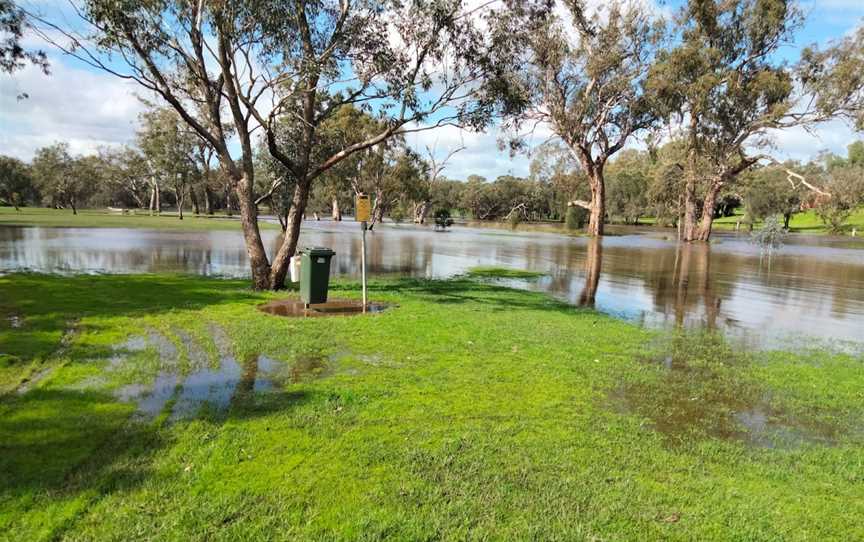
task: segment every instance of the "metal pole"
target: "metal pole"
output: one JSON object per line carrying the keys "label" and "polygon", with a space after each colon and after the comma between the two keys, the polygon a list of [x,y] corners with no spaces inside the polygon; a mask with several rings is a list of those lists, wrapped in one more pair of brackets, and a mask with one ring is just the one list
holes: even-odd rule
{"label": "metal pole", "polygon": [[362,249],[361,263],[362,267],[361,273],[362,287],[362,312],[365,313],[367,309],[367,274],[366,269],[367,265],[366,260],[366,238],[367,222],[363,221],[361,226],[362,228],[362,239],[361,243]]}

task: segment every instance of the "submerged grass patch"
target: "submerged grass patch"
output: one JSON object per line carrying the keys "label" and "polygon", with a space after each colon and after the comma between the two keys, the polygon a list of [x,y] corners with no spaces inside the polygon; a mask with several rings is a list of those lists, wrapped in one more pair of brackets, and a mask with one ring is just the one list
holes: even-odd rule
{"label": "submerged grass patch", "polygon": [[[0,412],[0,540],[240,539],[363,540],[499,539],[846,540],[862,538],[864,445],[859,428],[864,405],[861,357],[824,353],[817,357],[775,353],[749,357],[715,337],[657,339],[657,335],[590,310],[572,308],[548,297],[467,278],[442,281],[407,279],[370,282],[370,299],[391,304],[391,310],[365,317],[285,319],[256,310],[261,303],[296,295],[252,292],[244,282],[175,276],[52,277],[39,275],[0,276],[0,319],[13,313],[23,318],[21,327],[0,326],[0,353],[6,356]],[[735,414],[751,403],[765,400],[777,421],[802,420],[839,428],[829,440],[799,439],[771,448],[749,441]],[[34,365],[52,370],[24,394],[16,391]],[[332,294],[351,299],[361,295],[357,283],[337,281]],[[141,401],[166,396],[151,416],[140,416]],[[119,390],[136,385],[139,393],[125,397]],[[733,436],[723,434],[730,419]]]}
{"label": "submerged grass patch", "polygon": [[506,279],[537,279],[546,275],[541,272],[526,270],[492,266],[480,266],[470,268],[466,276],[478,278],[489,278],[493,279],[497,278]]}

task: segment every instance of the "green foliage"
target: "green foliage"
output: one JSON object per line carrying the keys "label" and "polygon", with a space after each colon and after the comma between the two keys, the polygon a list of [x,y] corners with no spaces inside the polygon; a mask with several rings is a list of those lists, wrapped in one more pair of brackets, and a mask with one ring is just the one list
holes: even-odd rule
{"label": "green foliage", "polygon": [[[786,171],[787,166],[769,166],[752,172],[743,182],[743,192],[747,221],[752,222],[762,220],[774,215],[781,215],[783,219],[783,227],[788,229],[792,215],[800,211],[803,201],[801,188],[794,185],[789,181]],[[788,168],[796,168],[797,164],[788,164]]]}
{"label": "green foliage", "polygon": [[568,230],[573,231],[584,228],[588,218],[588,211],[582,207],[575,205],[569,205],[567,209],[565,221],[565,225]]}
{"label": "green foliage", "polygon": [[845,229],[845,223],[858,207],[864,204],[864,167],[848,165],[833,168],[822,178],[823,189],[830,193],[830,197],[819,197],[815,206],[816,213],[828,228],[831,233],[842,233]]}
{"label": "green foliage", "polygon": [[445,230],[450,227],[455,223],[451,217],[449,210],[445,209],[440,209],[434,212],[435,230]]}
{"label": "green foliage", "polygon": [[775,252],[781,249],[785,241],[788,231],[785,227],[783,217],[779,215],[772,215],[765,219],[761,228],[753,233],[751,237],[752,242],[760,247],[761,252],[771,258]]}
{"label": "green foliage", "polygon": [[[28,63],[32,64],[40,68],[44,73],[48,75],[48,63],[46,54],[40,50],[29,50],[21,43],[29,24],[27,13],[11,0],[0,0],[0,73],[10,74],[22,68]],[[27,97],[24,93],[21,97]]]}
{"label": "green foliage", "polygon": [[35,183],[43,199],[43,203],[47,203],[56,208],[70,207],[75,215],[79,206],[86,202],[87,198],[95,192],[102,172],[99,166],[98,159],[92,156],[73,158],[68,151],[68,144],[58,143],[51,146],[42,148],[37,151],[32,163],[31,171]]}
{"label": "green foliage", "polygon": [[4,156],[0,156],[0,203],[17,208],[29,202],[32,203],[38,201],[38,196],[31,175],[29,167],[19,160],[11,157]]}
{"label": "green foliage", "polygon": [[824,116],[839,116],[846,119],[859,130],[864,130],[864,26],[859,26],[852,34],[831,42],[827,48],[820,50],[814,47],[806,48],[802,53],[798,68],[800,78],[806,89],[816,96],[818,109]]}
{"label": "green foliage", "polygon": [[[592,208],[605,208],[606,202],[601,200],[604,168],[609,158],[622,149],[632,134],[652,128],[659,119],[657,110],[650,106],[653,97],[645,84],[663,32],[662,22],[655,23],[638,4],[614,0],[604,4],[603,9],[590,8],[584,3],[568,4],[569,12],[564,14],[547,4],[541,16],[530,10],[523,10],[524,18],[514,33],[527,37],[526,58],[517,64],[511,79],[525,97],[524,108],[509,117],[505,125],[512,133],[519,134],[523,125],[543,120],[578,159],[592,189]],[[604,213],[599,213],[599,224],[590,224],[592,234],[602,234]]]}

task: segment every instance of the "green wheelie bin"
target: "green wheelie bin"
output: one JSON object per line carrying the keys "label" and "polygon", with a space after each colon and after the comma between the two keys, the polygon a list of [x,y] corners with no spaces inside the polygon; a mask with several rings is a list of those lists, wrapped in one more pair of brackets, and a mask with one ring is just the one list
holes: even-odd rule
{"label": "green wheelie bin", "polygon": [[300,293],[302,301],[307,305],[323,303],[327,301],[331,260],[335,253],[332,249],[321,247],[309,247],[301,250],[301,262]]}

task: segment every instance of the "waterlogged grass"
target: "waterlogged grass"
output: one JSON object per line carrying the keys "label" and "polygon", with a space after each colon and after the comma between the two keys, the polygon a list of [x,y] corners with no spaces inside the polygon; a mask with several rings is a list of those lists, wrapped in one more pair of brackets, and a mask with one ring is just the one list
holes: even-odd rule
{"label": "waterlogged grass", "polygon": [[534,271],[492,266],[479,266],[470,268],[466,274],[470,277],[478,278],[505,279],[538,279],[546,274]]}
{"label": "waterlogged grass", "polygon": [[[60,277],[15,275],[0,277],[0,351],[5,356],[0,414],[0,538],[11,540],[380,540],[486,539],[509,540],[849,540],[864,539],[864,440],[861,433],[864,379],[860,357],[827,353],[743,355],[716,337],[660,337],[593,311],[568,307],[542,295],[471,280],[371,282],[371,299],[395,304],[389,311],[366,317],[287,319],[261,313],[256,305],[293,294],[252,293],[243,282],[171,276]],[[176,388],[154,416],[142,416],[135,400],[117,400],[133,384],[152,386],[172,370],[178,377]],[[225,404],[207,403],[175,415],[188,393],[219,388],[219,379],[201,380],[201,375],[222,375],[234,385]],[[749,439],[745,433],[753,405],[767,408],[766,427],[781,431]],[[357,284],[338,281],[333,295],[357,297]]]}
{"label": "waterlogged grass", "polygon": [[[240,222],[223,214],[208,216],[203,214],[195,215],[191,212],[184,212],[184,219],[180,220],[175,212],[164,212],[159,216],[150,216],[147,210],[136,210],[129,214],[113,213],[106,210],[79,210],[76,216],[69,210],[65,210],[25,207],[17,211],[10,207],[0,207],[0,225],[9,225],[55,227],[108,228],[140,228],[170,230],[240,230]],[[276,229],[279,225],[261,222],[260,226],[264,229]]]}

